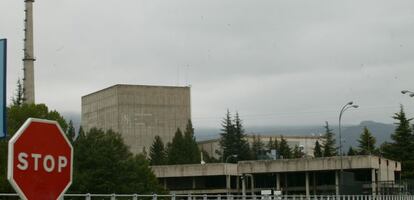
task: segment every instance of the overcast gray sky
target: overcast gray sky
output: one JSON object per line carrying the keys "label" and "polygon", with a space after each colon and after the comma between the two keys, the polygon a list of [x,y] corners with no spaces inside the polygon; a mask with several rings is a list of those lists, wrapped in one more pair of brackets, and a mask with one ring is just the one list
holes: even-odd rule
{"label": "overcast gray sky", "polygon": [[[414,117],[414,99],[400,94],[401,89],[414,90],[414,0],[259,0],[98,0],[36,0],[34,8],[35,32],[35,55],[36,101],[45,103],[51,108],[66,113],[81,113],[81,96],[118,83],[160,85],[192,85],[192,114],[195,125],[199,127],[217,127],[228,107],[232,112],[238,111],[247,126],[260,125],[322,125],[326,120],[336,123],[340,107],[351,99],[362,107],[348,112],[344,118],[344,123],[353,124],[368,120],[390,123],[392,114],[397,111],[400,103],[406,107],[408,114]],[[0,37],[9,39],[8,98],[12,97],[17,79],[22,76],[24,0],[0,0]]]}

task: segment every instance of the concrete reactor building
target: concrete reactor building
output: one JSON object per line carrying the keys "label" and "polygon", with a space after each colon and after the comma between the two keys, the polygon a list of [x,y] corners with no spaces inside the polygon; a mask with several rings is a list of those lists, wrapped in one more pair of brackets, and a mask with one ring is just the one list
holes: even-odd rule
{"label": "concrete reactor building", "polygon": [[148,151],[153,142],[155,136],[160,136],[164,143],[171,142],[177,128],[184,130],[191,117],[190,87],[157,86],[135,85],[115,85],[110,87],[87,95],[82,97],[82,126],[85,131],[95,128],[106,130],[112,130],[121,134],[125,142],[135,154],[143,152],[144,149]]}

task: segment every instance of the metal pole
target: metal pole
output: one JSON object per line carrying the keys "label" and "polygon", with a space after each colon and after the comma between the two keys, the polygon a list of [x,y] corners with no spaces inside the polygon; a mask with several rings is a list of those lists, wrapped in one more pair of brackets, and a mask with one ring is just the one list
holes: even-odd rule
{"label": "metal pole", "polygon": [[342,149],[342,144],[341,127],[341,123],[342,115],[345,109],[348,105],[352,105],[353,103],[354,102],[350,102],[343,106],[340,112],[339,119],[339,130],[338,128],[339,136],[339,145],[340,163],[340,169],[339,180],[340,178],[339,185],[339,194],[342,194],[342,182],[343,166]]}
{"label": "metal pole", "polygon": [[339,185],[339,194],[342,194],[343,180],[343,159],[342,144],[341,127],[341,122],[342,116],[345,111],[350,108],[358,108],[358,105],[353,105],[353,101],[350,101],[342,107],[340,112],[339,119],[339,124],[338,122],[339,128],[338,130],[339,134],[339,145],[340,163],[340,169],[339,180],[340,178]]}

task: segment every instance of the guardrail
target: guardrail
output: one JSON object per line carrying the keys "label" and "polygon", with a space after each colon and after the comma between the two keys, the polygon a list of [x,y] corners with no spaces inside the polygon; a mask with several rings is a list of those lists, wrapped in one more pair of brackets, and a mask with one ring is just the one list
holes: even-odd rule
{"label": "guardrail", "polygon": [[[175,195],[159,195],[155,194],[151,195],[127,194],[91,194],[65,194],[61,200],[129,200],[414,200],[414,195],[313,195],[309,196],[301,195],[235,195]],[[0,200],[5,199],[19,199],[17,194],[4,194],[0,193]]]}

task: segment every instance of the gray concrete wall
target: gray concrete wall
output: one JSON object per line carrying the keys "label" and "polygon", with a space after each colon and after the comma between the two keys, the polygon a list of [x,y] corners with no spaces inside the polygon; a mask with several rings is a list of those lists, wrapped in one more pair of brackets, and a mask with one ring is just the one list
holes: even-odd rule
{"label": "gray concrete wall", "polygon": [[140,153],[144,148],[148,152],[155,136],[158,135],[162,138],[164,143],[171,142],[177,128],[184,130],[189,119],[191,119],[191,110],[190,87],[184,87],[153,86],[131,85],[116,85],[109,88],[87,95],[82,98],[82,126],[87,130],[93,127],[101,128],[105,130],[112,129],[122,134],[125,141],[133,153]]}
{"label": "gray concrete wall", "polygon": [[[312,171],[333,170],[339,170],[341,167],[341,162],[340,157],[328,157],[326,158],[298,159],[286,159],[271,161],[244,161],[239,163],[239,173],[259,173],[282,172]],[[371,156],[343,156],[343,169],[365,169],[378,168],[378,166],[375,162],[377,157]]]}
{"label": "gray concrete wall", "polygon": [[87,131],[94,127],[100,129],[107,130],[111,129],[114,131],[119,132],[119,122],[118,114],[119,108],[118,104],[117,87],[111,87],[83,97],[82,98],[82,113],[81,120],[82,126],[86,132]]}
{"label": "gray concrete wall", "polygon": [[379,168],[377,172],[378,180],[379,181],[390,181],[395,180],[395,176],[394,171],[401,171],[401,163],[391,160],[383,158],[378,158],[378,163]]}
{"label": "gray concrete wall", "polygon": [[158,178],[175,177],[185,177],[204,176],[227,175],[234,175],[234,176],[238,175],[237,164],[221,163],[213,163],[211,164],[197,164],[177,165],[173,165],[153,166],[151,167],[155,174]]}

